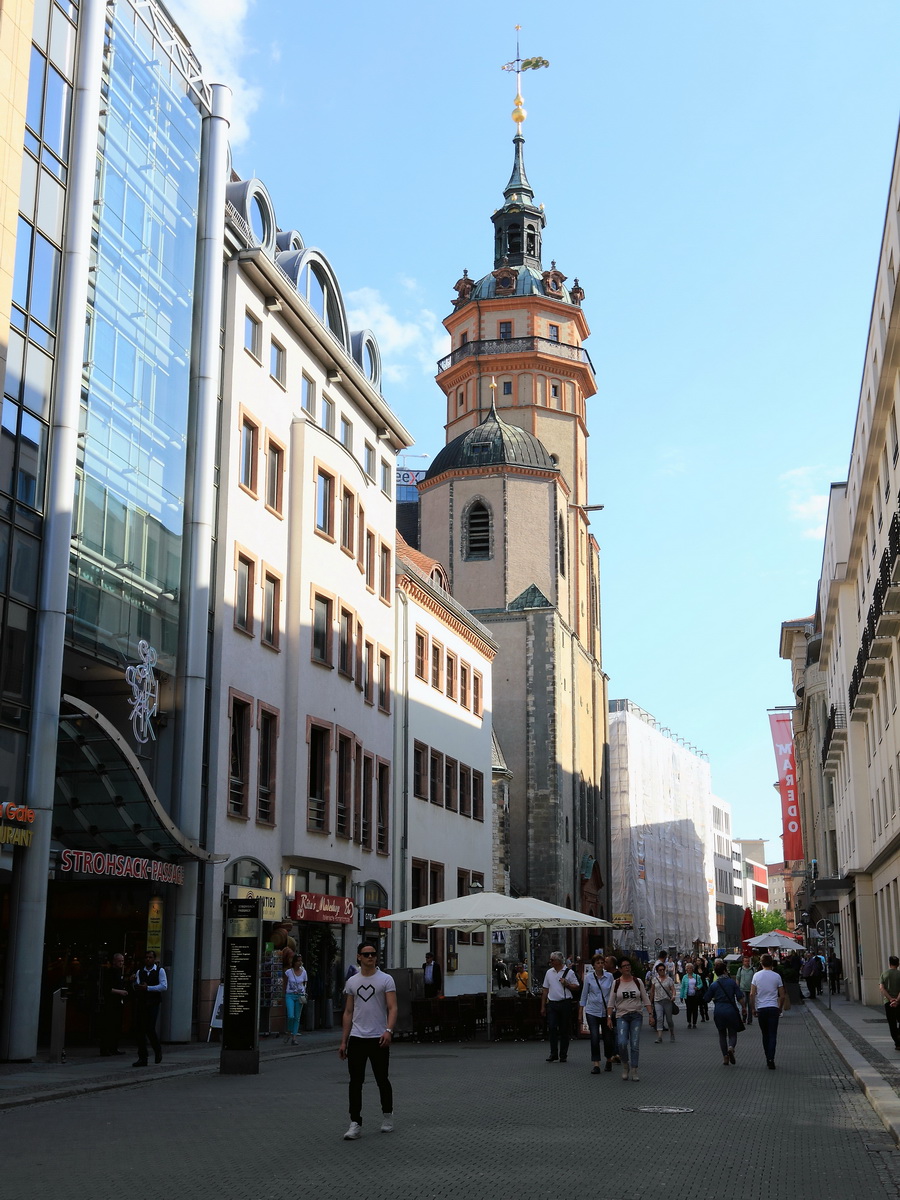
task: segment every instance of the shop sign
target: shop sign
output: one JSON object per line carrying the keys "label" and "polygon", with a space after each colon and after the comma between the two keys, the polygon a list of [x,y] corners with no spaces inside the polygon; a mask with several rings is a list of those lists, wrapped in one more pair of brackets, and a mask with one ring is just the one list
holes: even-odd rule
{"label": "shop sign", "polygon": [[296,892],[294,900],[290,906],[290,914],[293,920],[329,923],[351,924],[353,920],[353,904],[351,898],[304,892]]}
{"label": "shop sign", "polygon": [[29,847],[32,842],[34,831],[26,827],[35,821],[36,814],[35,810],[12,802],[2,802],[0,806],[0,820],[12,823],[0,825],[0,844]]}
{"label": "shop sign", "polygon": [[228,898],[233,899],[260,900],[260,916],[263,921],[270,922],[277,922],[282,920],[284,898],[280,892],[241,885],[229,885]]}
{"label": "shop sign", "polygon": [[184,884],[184,867],[179,865],[146,858],[99,852],[64,850],[60,856],[59,871],[134,879],[173,884],[180,886]]}
{"label": "shop sign", "polygon": [[614,928],[625,930],[633,928],[633,913],[613,913],[611,919]]}

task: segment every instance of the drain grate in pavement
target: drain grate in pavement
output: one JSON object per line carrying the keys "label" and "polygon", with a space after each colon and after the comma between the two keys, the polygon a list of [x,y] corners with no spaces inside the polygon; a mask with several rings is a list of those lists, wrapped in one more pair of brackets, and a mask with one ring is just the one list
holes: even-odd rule
{"label": "drain grate in pavement", "polygon": [[666,1114],[664,1115],[693,1113],[695,1109],[686,1107],[656,1106],[627,1106],[624,1111],[629,1111],[652,1114]]}

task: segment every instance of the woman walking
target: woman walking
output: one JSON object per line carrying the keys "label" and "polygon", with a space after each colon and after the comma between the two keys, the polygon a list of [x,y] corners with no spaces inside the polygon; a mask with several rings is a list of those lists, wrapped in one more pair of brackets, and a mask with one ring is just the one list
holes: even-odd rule
{"label": "woman walking", "polygon": [[682,977],[680,988],[680,998],[685,1005],[687,1028],[696,1030],[700,999],[700,981],[695,969],[693,961],[689,959],[685,965],[685,971]]}
{"label": "woman walking", "polygon": [[708,961],[705,957],[701,956],[697,964],[699,1011],[701,1022],[709,1022],[708,990],[713,981],[712,971]]}
{"label": "woman walking", "polygon": [[675,1002],[676,982],[668,974],[664,963],[657,963],[655,974],[650,986],[650,999],[655,1012],[656,1043],[662,1042],[662,1030],[668,1025],[671,1041],[675,1040],[673,1017],[673,1010]]}
{"label": "woman walking", "polygon": [[614,982],[610,996],[610,1012],[608,1023],[611,1028],[615,1022],[618,1052],[623,1066],[622,1079],[638,1081],[639,1041],[643,1021],[642,1008],[648,1012],[650,1024],[655,1026],[655,1017],[643,982],[633,976],[630,959],[622,958],[619,965],[620,977]]}
{"label": "woman walking", "polygon": [[591,1044],[592,1074],[601,1074],[600,1060],[602,1051],[606,1051],[606,1072],[611,1071],[615,1044],[613,1032],[609,1027],[607,1021],[610,992],[615,981],[613,975],[605,970],[603,955],[598,953],[592,957],[591,968],[584,972],[584,980],[579,1005],[579,1020],[583,1016],[589,1028]]}
{"label": "woman walking", "polygon": [[715,1003],[714,1020],[718,1031],[720,1048],[723,1055],[723,1065],[735,1065],[735,1048],[738,1034],[743,1028],[747,1013],[745,995],[736,982],[728,976],[724,962],[717,962],[715,966],[716,978],[708,990],[707,999]]}
{"label": "woman walking", "polygon": [[307,987],[308,977],[300,955],[294,955],[291,967],[284,973],[285,979],[285,1000],[288,1026],[286,1036],[290,1038],[290,1045],[296,1045],[300,1020],[307,997]]}

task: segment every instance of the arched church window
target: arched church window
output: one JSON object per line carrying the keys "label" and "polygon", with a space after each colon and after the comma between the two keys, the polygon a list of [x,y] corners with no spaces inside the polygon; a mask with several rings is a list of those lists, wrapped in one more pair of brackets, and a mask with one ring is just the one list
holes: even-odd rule
{"label": "arched church window", "polygon": [[563,578],[566,574],[566,558],[565,535],[565,523],[561,513],[558,519],[558,547],[559,573]]}
{"label": "arched church window", "polygon": [[522,232],[520,224],[514,222],[509,225],[508,232],[508,249],[510,254],[519,254],[522,250]]}
{"label": "arched church window", "polygon": [[475,501],[468,510],[465,527],[465,558],[470,560],[475,559],[488,559],[490,555],[491,516],[488,507],[481,501]]}

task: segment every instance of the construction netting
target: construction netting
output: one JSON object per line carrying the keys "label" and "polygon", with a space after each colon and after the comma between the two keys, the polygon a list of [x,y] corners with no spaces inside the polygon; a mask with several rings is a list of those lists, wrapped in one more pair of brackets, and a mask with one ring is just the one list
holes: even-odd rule
{"label": "construction netting", "polygon": [[711,836],[712,800],[710,767],[702,753],[659,725],[653,717],[628,701],[613,701],[609,713],[612,886],[615,913],[632,914],[634,933],[620,935],[623,946],[641,948],[640,925],[644,926],[644,943],[648,951],[675,946],[680,953],[699,941],[704,947],[715,943],[715,900]]}

